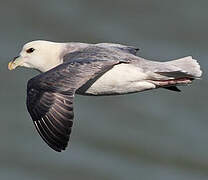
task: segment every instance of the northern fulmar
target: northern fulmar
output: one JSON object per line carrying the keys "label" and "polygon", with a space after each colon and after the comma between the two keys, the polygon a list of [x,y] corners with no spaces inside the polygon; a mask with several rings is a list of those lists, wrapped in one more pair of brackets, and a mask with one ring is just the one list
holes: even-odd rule
{"label": "northern fulmar", "polygon": [[194,80],[200,78],[202,74],[199,64],[190,56],[166,62],[160,62],[147,60],[136,55],[139,49],[131,46],[127,46],[119,44],[107,43],[92,44],[72,42],[70,43],[61,43],[40,40],[30,42],[24,45],[19,56],[15,57],[7,66],[11,70],[19,66],[36,69],[41,73],[28,81],[27,88],[27,98],[26,102],[28,111],[31,116],[35,126],[40,135],[49,146],[56,151],[65,150],[69,140],[73,123],[74,114],[73,111],[73,100],[75,94],[99,96],[106,95],[118,95],[143,91],[160,88],[163,88],[174,91],[181,91],[176,87],[179,85],[185,85],[190,83]]}

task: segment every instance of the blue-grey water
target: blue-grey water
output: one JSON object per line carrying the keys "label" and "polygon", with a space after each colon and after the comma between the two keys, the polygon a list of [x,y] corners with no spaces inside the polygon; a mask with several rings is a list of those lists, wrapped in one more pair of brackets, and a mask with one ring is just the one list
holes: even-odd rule
{"label": "blue-grey water", "polygon": [[[0,180],[46,180],[69,179],[80,180],[84,179],[97,180],[208,180],[208,123],[207,112],[208,88],[207,71],[208,25],[207,21],[208,13],[208,1],[200,0],[163,1],[145,0],[107,0],[103,1],[95,0],[41,0],[31,1],[21,0],[17,1],[9,0],[5,1],[0,0],[0,11],[0,99],[1,114],[0,123]],[[94,97],[75,96],[75,121],[69,147],[63,153],[56,153],[45,144],[39,136],[34,127],[25,105],[27,80],[36,75],[36,71],[20,68],[10,73],[7,69],[7,62],[17,55],[24,43],[37,39],[43,39],[55,41],[77,41],[94,43],[103,42],[116,42],[136,46],[140,48],[139,56],[151,59],[163,61],[190,55],[197,59],[201,65],[204,72],[202,80],[196,81],[190,87],[181,87],[182,93],[171,92],[163,89],[124,96]]]}

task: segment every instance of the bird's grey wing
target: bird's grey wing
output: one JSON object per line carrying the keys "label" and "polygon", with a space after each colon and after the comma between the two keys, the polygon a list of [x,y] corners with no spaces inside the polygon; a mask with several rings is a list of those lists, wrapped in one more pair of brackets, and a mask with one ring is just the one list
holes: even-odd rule
{"label": "bird's grey wing", "polygon": [[[94,45],[90,45],[86,47],[85,48],[76,50],[77,51],[69,52],[71,51],[67,52],[66,53],[63,57],[63,62],[76,62],[95,61],[117,61],[128,62],[132,59],[129,58],[129,53],[123,53],[125,52],[117,49],[119,48],[112,48],[108,46],[102,46]],[[131,53],[130,55],[132,55]]]}
{"label": "bird's grey wing", "polygon": [[76,89],[82,86],[85,82],[110,69],[115,65],[119,63],[119,61],[84,61],[86,62],[81,62],[65,63],[58,66],[29,80],[27,87],[27,108],[31,116],[37,130],[43,139],[50,147],[56,151],[60,151],[65,149],[68,143],[73,123],[73,100]]}
{"label": "bird's grey wing", "polygon": [[117,49],[121,51],[135,55],[137,54],[137,53],[140,49],[136,47],[132,46],[128,46],[120,44],[108,43],[100,43],[95,45],[101,47],[113,48]]}

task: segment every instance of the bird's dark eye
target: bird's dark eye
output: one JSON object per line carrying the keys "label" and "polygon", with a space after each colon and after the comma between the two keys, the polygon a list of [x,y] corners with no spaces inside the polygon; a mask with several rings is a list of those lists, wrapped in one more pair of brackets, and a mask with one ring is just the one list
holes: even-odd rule
{"label": "bird's dark eye", "polygon": [[26,50],[27,53],[31,53],[36,49],[32,48],[30,48]]}

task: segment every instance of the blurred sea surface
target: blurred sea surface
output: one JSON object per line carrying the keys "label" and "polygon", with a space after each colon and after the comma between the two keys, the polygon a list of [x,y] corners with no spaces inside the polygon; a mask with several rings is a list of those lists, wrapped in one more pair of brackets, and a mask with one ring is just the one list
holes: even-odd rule
{"label": "blurred sea surface", "polygon": [[[1,84],[0,93],[1,120],[0,133],[0,179],[31,180],[83,179],[116,180],[136,180],[140,179],[149,180],[208,180],[208,124],[207,113],[208,87],[207,72],[208,66],[207,59],[208,25],[207,21],[208,13],[208,1],[183,0],[179,1],[129,0],[102,1],[94,0],[44,0],[28,1],[24,0],[16,1],[9,0],[5,1],[0,0],[0,17],[1,26],[0,35],[0,80]],[[22,45],[29,41],[38,39],[65,42],[75,41],[92,43],[111,42],[135,46],[141,49],[138,55],[147,59],[162,61],[170,60],[191,55],[198,60],[204,72],[202,79],[194,82],[192,86],[181,87],[182,93],[177,93],[161,89],[135,94],[120,96],[97,97],[75,96],[75,120],[69,146],[65,152],[57,153],[50,149],[40,138],[34,127],[25,105],[27,80],[38,74],[36,71],[19,68],[11,73],[7,69],[7,63],[20,52]]]}

